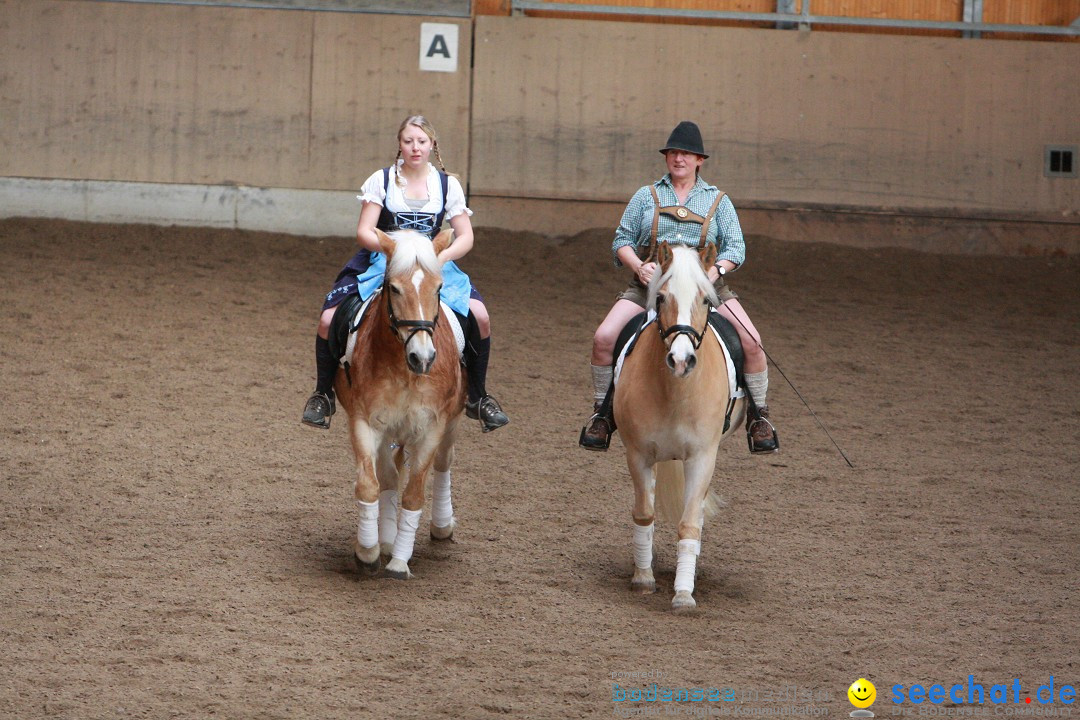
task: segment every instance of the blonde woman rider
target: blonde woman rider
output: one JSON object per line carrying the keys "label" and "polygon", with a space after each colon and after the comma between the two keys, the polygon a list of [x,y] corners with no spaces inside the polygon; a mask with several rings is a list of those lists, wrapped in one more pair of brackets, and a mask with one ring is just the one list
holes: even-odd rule
{"label": "blonde woman rider", "polygon": [[[376,171],[366,180],[358,197],[363,203],[357,230],[358,252],[340,272],[333,288],[326,297],[319,322],[316,343],[317,384],[304,409],[302,423],[327,430],[336,408],[333,385],[339,360],[332,356],[327,337],[336,309],[349,295],[358,294],[365,300],[380,286],[385,268],[385,257],[381,252],[375,230],[413,229],[433,238],[445,219],[454,231],[454,241],[440,255],[443,266],[442,300],[459,316],[466,338],[465,357],[468,397],[466,415],[479,420],[484,433],[505,426],[510,420],[486,389],[486,377],[490,353],[490,321],[486,306],[468,276],[454,263],[473,249],[474,239],[468,207],[459,181],[444,170],[435,129],[422,115],[405,118],[399,129],[397,159],[393,166]],[[438,170],[428,162],[432,153],[439,166]]]}

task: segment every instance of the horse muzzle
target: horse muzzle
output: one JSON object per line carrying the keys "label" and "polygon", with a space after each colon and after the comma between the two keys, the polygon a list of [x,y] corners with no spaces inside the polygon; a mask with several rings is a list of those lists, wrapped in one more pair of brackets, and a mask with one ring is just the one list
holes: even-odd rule
{"label": "horse muzzle", "polygon": [[[419,375],[425,375],[429,373],[434,364],[437,354],[434,346],[430,341],[430,336],[425,335],[415,336],[405,345],[406,357],[406,363],[410,371]],[[426,342],[421,341],[422,337]]]}
{"label": "horse muzzle", "polygon": [[692,352],[685,354],[671,350],[666,355],[665,360],[666,364],[674,377],[683,378],[687,376],[695,369],[697,361],[696,353]]}
{"label": "horse muzzle", "polygon": [[665,363],[674,376],[678,378],[684,378],[692,372],[697,363],[696,352],[700,346],[703,334],[696,331],[693,327],[686,325],[676,325],[661,331],[661,338],[665,340],[674,335],[668,345],[668,351],[665,357]]}

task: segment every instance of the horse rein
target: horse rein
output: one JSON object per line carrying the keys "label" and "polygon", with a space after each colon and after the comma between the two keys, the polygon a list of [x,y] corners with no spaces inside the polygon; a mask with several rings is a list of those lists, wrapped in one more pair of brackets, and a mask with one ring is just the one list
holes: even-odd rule
{"label": "horse rein", "polygon": [[437,326],[439,317],[441,312],[436,315],[435,320],[431,321],[427,320],[404,320],[398,319],[394,311],[390,298],[391,293],[384,287],[382,291],[386,291],[386,303],[390,326],[399,339],[401,339],[400,328],[411,328],[410,332],[402,341],[403,345],[407,345],[416,334],[420,332],[427,332],[434,340],[434,331]]}

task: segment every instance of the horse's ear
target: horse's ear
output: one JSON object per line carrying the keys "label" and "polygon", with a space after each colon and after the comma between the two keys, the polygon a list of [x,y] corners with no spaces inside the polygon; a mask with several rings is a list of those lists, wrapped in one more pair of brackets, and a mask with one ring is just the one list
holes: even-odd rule
{"label": "horse's ear", "polygon": [[657,244],[657,260],[661,267],[665,269],[669,266],[673,258],[673,252],[670,245],[666,242],[662,242]]}
{"label": "horse's ear", "polygon": [[395,241],[387,234],[378,228],[375,228],[375,233],[384,254],[391,255],[396,245]]}
{"label": "horse's ear", "polygon": [[436,255],[438,255],[447,247],[451,244],[453,235],[453,230],[448,228],[440,232],[432,241],[433,249]]}
{"label": "horse's ear", "polygon": [[703,266],[706,269],[713,265],[717,256],[717,246],[712,243],[707,243],[700,253]]}

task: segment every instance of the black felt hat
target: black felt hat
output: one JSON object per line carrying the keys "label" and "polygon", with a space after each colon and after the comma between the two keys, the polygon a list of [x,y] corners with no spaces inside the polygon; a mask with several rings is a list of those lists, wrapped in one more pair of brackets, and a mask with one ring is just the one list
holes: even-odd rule
{"label": "black felt hat", "polygon": [[709,157],[704,150],[701,133],[697,125],[690,121],[681,121],[671,133],[666,144],[659,152],[664,153],[672,149],[685,151],[699,155],[705,158]]}

